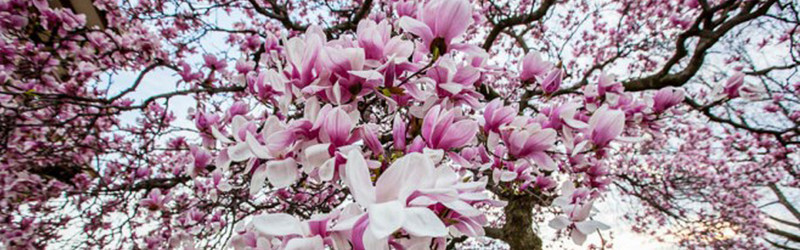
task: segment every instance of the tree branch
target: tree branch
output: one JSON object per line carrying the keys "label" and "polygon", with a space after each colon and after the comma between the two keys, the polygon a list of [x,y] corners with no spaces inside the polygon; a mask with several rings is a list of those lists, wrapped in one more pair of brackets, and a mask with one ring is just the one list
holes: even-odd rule
{"label": "tree branch", "polygon": [[[737,1],[727,1],[707,11],[703,11],[690,28],[677,36],[675,54],[667,61],[660,71],[652,75],[642,78],[634,79],[624,83],[626,91],[640,91],[652,89],[658,89],[669,86],[681,86],[694,76],[702,66],[705,58],[706,52],[714,45],[729,31],[741,24],[755,19],[766,14],[770,7],[778,1],[776,0],[770,0],[765,2],[758,8],[754,11],[749,11],[760,3],[757,1],[752,1],[745,3],[738,14],[725,22],[722,16],[718,25],[706,26],[710,23],[705,20],[711,20],[715,11],[727,6],[735,3]],[[692,55],[686,67],[675,73],[669,73],[676,64],[682,59],[688,55],[688,50],[685,43],[690,37],[698,37],[699,39]],[[713,30],[714,26],[718,29]]]}
{"label": "tree branch", "polygon": [[482,47],[484,50],[489,51],[497,38],[505,29],[515,26],[530,23],[540,19],[545,16],[547,12],[550,8],[555,2],[555,0],[544,0],[537,10],[531,13],[523,15],[519,15],[501,20],[493,27],[486,39]]}

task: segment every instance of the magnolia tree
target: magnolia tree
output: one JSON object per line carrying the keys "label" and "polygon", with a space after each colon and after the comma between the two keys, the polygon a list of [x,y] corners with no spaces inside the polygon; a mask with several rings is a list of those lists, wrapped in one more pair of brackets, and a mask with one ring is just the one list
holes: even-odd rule
{"label": "magnolia tree", "polygon": [[12,249],[55,247],[94,248],[382,249],[438,249],[492,247],[540,250],[547,241],[566,237],[571,244],[584,245],[590,235],[600,234],[593,247],[612,247],[595,205],[615,193],[641,205],[624,217],[635,223],[633,229],[691,247],[796,247],[800,239],[800,213],[797,208],[798,173],[796,148],[800,114],[800,85],[796,85],[798,9],[794,1],[681,0],[571,1],[395,0],[322,1],[230,0],[102,0],[88,1],[0,0],[0,140],[0,245]]}

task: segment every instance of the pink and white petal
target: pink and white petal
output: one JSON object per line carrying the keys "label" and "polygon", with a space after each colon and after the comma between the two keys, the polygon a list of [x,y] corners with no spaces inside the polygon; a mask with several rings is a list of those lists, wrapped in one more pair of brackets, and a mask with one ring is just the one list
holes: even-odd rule
{"label": "pink and white petal", "polygon": [[328,142],[323,144],[316,144],[308,147],[304,150],[304,154],[308,165],[310,164],[314,167],[319,167],[329,159],[331,158],[329,151],[330,144]]}
{"label": "pink and white petal", "polygon": [[352,70],[354,71],[349,71],[350,74],[364,79],[367,80],[382,80],[383,78],[383,74],[379,73],[378,71],[372,70]]}
{"label": "pink and white petal", "polygon": [[577,120],[570,118],[568,119],[563,119],[564,123],[568,126],[572,128],[579,129],[583,129],[588,127],[589,126],[587,123]]}
{"label": "pink and white petal", "polygon": [[366,216],[368,215],[364,214],[361,216],[354,216],[347,218],[338,220],[336,224],[331,229],[331,231],[339,231],[350,230],[354,227],[358,220],[360,220],[362,216]]}
{"label": "pink and white petal", "polygon": [[354,127],[350,117],[345,111],[340,108],[336,108],[330,111],[332,112],[327,116],[327,119],[324,125],[324,128],[327,133],[329,137],[331,142],[335,144],[339,143],[340,144],[345,142],[349,136],[350,130]]}
{"label": "pink and white petal", "polygon": [[257,157],[263,159],[267,159],[272,158],[267,147],[261,145],[251,133],[247,133],[245,142],[249,147],[252,153]]}
{"label": "pink and white petal", "polygon": [[215,166],[220,169],[224,172],[228,172],[231,163],[231,159],[230,159],[226,150],[224,150],[219,153],[215,159]]}
{"label": "pink and white petal", "polygon": [[435,172],[436,176],[436,180],[435,187],[442,188],[451,188],[459,183],[459,177],[457,173],[453,169],[453,168],[447,165],[446,165],[436,168]]}
{"label": "pink and white petal", "polygon": [[330,159],[323,163],[319,168],[318,172],[319,176],[322,181],[328,181],[332,180],[335,172],[335,158],[330,158]]}
{"label": "pink and white petal", "polygon": [[439,121],[441,106],[438,105],[431,108],[427,112],[423,120],[423,125],[421,129],[421,136],[427,141],[433,140],[433,133]]}
{"label": "pink and white petal", "polygon": [[233,141],[229,139],[229,137],[222,134],[216,126],[211,126],[211,132],[212,134],[215,138],[223,143],[233,143]]}
{"label": "pink and white petal", "polygon": [[420,206],[422,207],[432,205],[437,203],[439,202],[435,200],[430,197],[426,196],[419,196],[413,199],[409,202],[409,206]]}
{"label": "pink and white petal", "polygon": [[482,212],[471,205],[463,201],[459,200],[452,200],[454,201],[443,202],[442,204],[460,214],[467,217],[477,216],[481,214],[482,214]]}
{"label": "pink and white petal", "polygon": [[516,179],[518,175],[516,172],[510,171],[502,170],[500,177],[500,180],[504,182],[510,182]]}
{"label": "pink and white petal", "polygon": [[434,165],[430,158],[419,153],[411,153],[395,161],[380,177],[376,183],[376,198],[378,202],[383,202],[393,200],[398,200],[405,202],[407,197],[415,190],[427,188],[431,188],[435,185],[434,172]]}
{"label": "pink and white petal", "polygon": [[254,217],[251,222],[255,230],[266,235],[278,236],[297,235],[302,235],[303,233],[301,222],[296,218],[288,214],[282,213],[275,214],[263,214]]}
{"label": "pink and white petal", "polygon": [[574,221],[581,221],[586,220],[589,216],[590,215],[593,204],[593,203],[594,202],[590,201],[589,202],[578,207],[576,211],[574,211],[572,216],[570,218]]}
{"label": "pink and white petal", "polygon": [[267,178],[271,184],[277,188],[281,188],[289,186],[295,182],[297,178],[298,170],[296,161],[292,158],[282,159],[284,160],[275,161],[271,161],[267,163]]}
{"label": "pink and white petal", "polygon": [[423,150],[423,154],[427,156],[432,160],[434,164],[438,164],[443,158],[444,154],[444,150],[440,149],[436,149],[424,148]]}
{"label": "pink and white petal", "polygon": [[533,152],[529,157],[542,169],[546,171],[552,171],[556,170],[557,166],[556,165],[552,158],[547,154],[543,152]]}
{"label": "pink and white petal", "polygon": [[605,230],[610,229],[610,227],[603,223],[597,221],[591,220],[586,220],[588,221],[579,222],[575,223],[576,228],[584,234],[588,235],[596,231],[597,230]]}
{"label": "pink and white petal", "polygon": [[587,235],[582,233],[578,230],[572,230],[571,235],[571,237],[574,243],[578,245],[581,245],[586,241]]}
{"label": "pink and white petal", "polygon": [[253,154],[249,147],[247,143],[238,143],[232,146],[227,148],[227,153],[231,161],[238,162],[247,160],[253,157]]}
{"label": "pink and white petal", "polygon": [[246,124],[248,123],[247,119],[240,115],[237,115],[232,119],[231,124],[232,133],[235,140],[239,141],[240,140],[238,136],[237,136],[241,129],[242,129],[246,128]]}
{"label": "pink and white petal", "polygon": [[466,192],[468,193],[463,193],[459,194],[458,198],[463,200],[470,201],[478,201],[489,200],[490,198],[488,194],[484,192]]}
{"label": "pink and white petal", "polygon": [[582,153],[583,150],[589,142],[588,139],[577,144],[573,149],[571,156],[573,156],[573,157],[579,153]]}
{"label": "pink and white petal", "polygon": [[379,203],[371,205],[368,209],[369,219],[369,224],[366,230],[376,238],[385,238],[401,228],[405,220],[404,205],[398,201],[388,201],[390,202]]}
{"label": "pink and white petal", "polygon": [[296,138],[294,132],[290,130],[282,130],[284,131],[277,132],[271,135],[267,139],[267,148],[272,154],[277,155],[285,152],[289,150],[291,145],[294,143]]}
{"label": "pink and white petal", "polygon": [[284,250],[304,250],[323,249],[325,248],[324,243],[321,237],[318,235],[313,237],[307,238],[295,238],[288,241],[284,247]]}
{"label": "pink and white petal", "polygon": [[428,208],[416,207],[405,209],[405,220],[402,227],[407,232],[415,236],[441,237],[447,235],[447,228],[438,216]]}
{"label": "pink and white petal", "polygon": [[557,216],[548,223],[548,226],[556,230],[560,230],[565,228],[571,224],[572,223],[567,217],[563,216]]}
{"label": "pink and white petal", "polygon": [[447,131],[439,142],[439,146],[444,148],[459,147],[463,146],[472,140],[475,136],[478,130],[478,126],[477,123],[471,120],[462,120],[455,123],[447,129]]}
{"label": "pink and white petal", "polygon": [[454,95],[455,95],[461,92],[464,88],[465,87],[461,85],[456,83],[447,83],[443,84],[439,84],[438,87],[443,89],[448,92]]}
{"label": "pink and white petal", "polygon": [[251,181],[250,186],[250,195],[253,196],[257,194],[259,190],[263,187],[266,181],[267,175],[267,166],[265,165],[261,165],[253,172]]}
{"label": "pink and white petal", "polygon": [[345,171],[341,172],[345,174],[343,178],[348,186],[356,202],[360,204],[363,207],[367,207],[375,202],[375,196],[376,192],[375,188],[372,184],[370,175],[367,163],[364,158],[358,150],[351,150],[348,155],[345,167]]}
{"label": "pink and white petal", "polygon": [[415,200],[421,197],[428,197],[439,202],[445,202],[454,200],[458,198],[458,193],[455,189],[449,188],[434,188],[430,189],[422,189],[418,191],[425,196],[421,196],[414,199]]}
{"label": "pink and white petal", "polygon": [[[408,32],[418,36],[425,42],[429,42],[433,40],[433,34],[431,28],[424,23],[410,17],[404,16],[399,20],[399,24],[402,29]],[[425,44],[426,47],[430,45]]]}
{"label": "pink and white petal", "polygon": [[[372,233],[366,232],[364,233],[363,234],[362,239],[364,250],[389,250],[390,248],[388,243],[388,239],[387,237],[383,237],[379,238],[374,236]],[[354,248],[354,250],[357,250],[357,248]]]}

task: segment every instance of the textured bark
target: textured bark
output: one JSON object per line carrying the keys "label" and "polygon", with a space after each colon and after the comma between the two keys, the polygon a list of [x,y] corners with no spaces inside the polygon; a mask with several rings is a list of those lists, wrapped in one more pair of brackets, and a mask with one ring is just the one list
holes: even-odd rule
{"label": "textured bark", "polygon": [[501,228],[485,228],[486,236],[501,240],[507,243],[512,250],[537,250],[542,249],[542,241],[533,230],[533,215],[532,210],[536,203],[532,197],[524,196],[514,196],[508,200],[508,205],[503,209],[506,217],[506,224]]}
{"label": "textured bark", "polygon": [[505,242],[509,244],[512,250],[525,250],[542,249],[542,240],[537,236],[533,230],[533,217],[532,210],[535,203],[530,197],[520,197],[510,200],[504,210],[506,217],[506,222],[502,229]]}

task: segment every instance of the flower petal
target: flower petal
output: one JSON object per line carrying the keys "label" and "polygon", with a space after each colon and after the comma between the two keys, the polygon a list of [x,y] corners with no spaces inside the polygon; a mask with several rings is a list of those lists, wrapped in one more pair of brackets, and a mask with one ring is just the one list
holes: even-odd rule
{"label": "flower petal", "polygon": [[548,226],[554,229],[559,230],[563,229],[570,225],[571,221],[567,218],[564,216],[558,216],[551,220],[548,224]]}
{"label": "flower petal", "polygon": [[[433,40],[433,34],[431,29],[424,23],[409,17],[405,16],[400,18],[399,23],[400,27],[404,30],[415,35],[419,36],[424,42],[428,43]],[[429,44],[425,44],[425,47],[429,46]]]}
{"label": "flower petal", "polygon": [[325,249],[325,247],[322,238],[318,235],[313,237],[307,238],[295,238],[288,241],[285,246],[283,250],[302,250],[321,249]]}
{"label": "flower petal", "polygon": [[267,163],[267,177],[270,183],[277,188],[281,188],[286,187],[292,184],[296,181],[298,172],[297,165],[296,161],[292,158],[287,158],[287,159],[276,161],[271,161]]}
{"label": "flower petal", "polygon": [[447,148],[460,147],[471,141],[475,137],[478,127],[477,123],[471,120],[462,120],[455,123],[447,129],[447,132],[443,136],[438,145],[438,148]]}
{"label": "flower petal", "polygon": [[351,150],[348,155],[344,173],[345,173],[344,179],[350,190],[356,202],[360,204],[363,207],[367,207],[375,202],[375,188],[372,184],[370,175],[367,163],[364,158],[358,150]]}
{"label": "flower petal", "polygon": [[405,209],[405,220],[403,224],[403,229],[409,233],[416,236],[422,236],[439,237],[447,235],[447,230],[444,224],[438,216],[434,212],[427,208],[419,207],[414,207]]}
{"label": "flower petal", "polygon": [[404,205],[398,201],[389,201],[391,202],[380,203],[371,205],[368,209],[369,219],[369,224],[367,230],[375,237],[380,239],[389,236],[401,227],[405,220]]}
{"label": "flower petal", "polygon": [[303,233],[301,222],[296,218],[288,214],[280,213],[276,214],[266,214],[255,216],[251,222],[253,225],[256,231],[269,235],[275,236],[298,235],[302,235]]}
{"label": "flower petal", "polygon": [[267,175],[267,166],[263,165],[261,165],[253,172],[251,181],[250,186],[250,195],[253,196],[257,194],[259,190],[263,187],[266,181]]}
{"label": "flower petal", "polygon": [[247,133],[245,142],[249,147],[252,153],[259,158],[264,159],[272,158],[267,147],[261,145],[251,133]]}
{"label": "flower petal", "polygon": [[435,185],[434,172],[434,165],[430,158],[422,154],[416,153],[411,153],[395,161],[380,177],[377,181],[375,189],[377,202],[384,202],[394,200],[399,200],[405,203],[407,198],[413,191],[421,189],[431,188]]}
{"label": "flower petal", "polygon": [[227,153],[231,161],[238,162],[242,161],[247,160],[253,157],[253,155],[247,143],[239,143],[227,148]]}
{"label": "flower petal", "polygon": [[587,234],[587,235],[592,233],[599,229],[600,230],[605,230],[610,229],[610,227],[603,223],[597,221],[591,220],[586,220],[588,221],[579,222],[575,223],[576,228],[582,232],[583,234]]}

